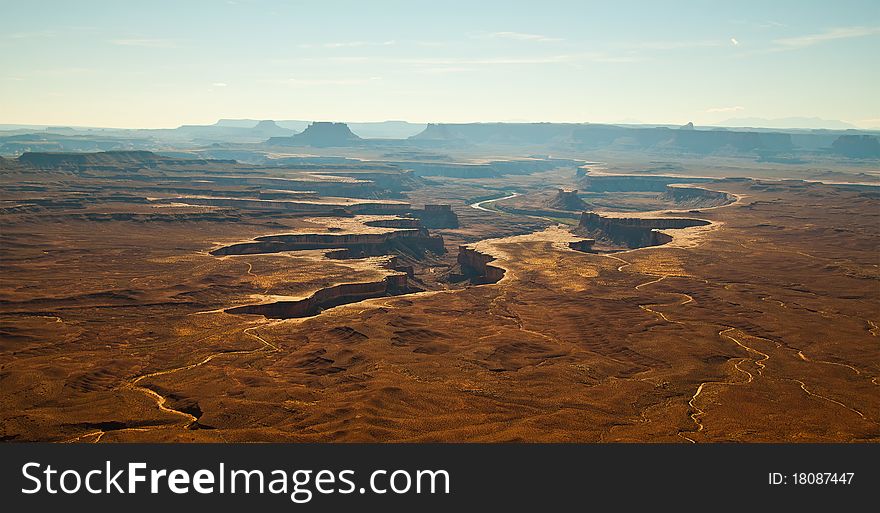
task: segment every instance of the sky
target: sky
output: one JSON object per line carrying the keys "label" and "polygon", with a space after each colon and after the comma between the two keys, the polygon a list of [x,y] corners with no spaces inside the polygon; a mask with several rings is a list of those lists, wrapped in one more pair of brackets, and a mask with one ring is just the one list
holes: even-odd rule
{"label": "sky", "polygon": [[390,1],[363,2],[251,0],[183,1],[0,1],[0,123],[153,128],[212,123],[221,118],[441,122],[522,121],[622,123],[714,124],[730,118],[814,117],[844,121],[862,128],[880,128],[880,1],[626,1]]}

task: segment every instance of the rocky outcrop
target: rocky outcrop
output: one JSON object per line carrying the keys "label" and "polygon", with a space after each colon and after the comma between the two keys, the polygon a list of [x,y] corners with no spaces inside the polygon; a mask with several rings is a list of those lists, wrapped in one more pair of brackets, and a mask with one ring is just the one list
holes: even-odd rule
{"label": "rocky outcrop", "polygon": [[431,123],[420,133],[410,137],[409,141],[420,142],[432,142],[438,144],[448,143],[461,144],[509,144],[513,145],[530,144],[545,144],[549,142],[565,140],[569,137],[574,124],[549,123],[471,123],[455,124],[445,123],[439,124]]}
{"label": "rocky outcrop", "polygon": [[120,170],[138,170],[144,168],[155,168],[161,166],[204,164],[215,163],[234,164],[234,161],[228,161],[197,159],[183,159],[167,157],[148,151],[108,151],[106,152],[84,153],[50,153],[30,152],[22,154],[17,160],[21,163],[35,168],[46,169],[77,170],[81,169]]}
{"label": "rocky outcrop", "polygon": [[729,194],[723,192],[710,190],[698,187],[691,187],[683,185],[669,185],[661,198],[676,203],[678,206],[690,208],[706,208],[715,207],[728,204],[736,199]]}
{"label": "rocky outcrop", "polygon": [[294,201],[241,198],[198,196],[183,196],[179,197],[155,199],[155,203],[177,203],[223,207],[230,207],[245,210],[283,211],[292,213],[315,214],[334,214],[345,215],[360,214],[393,215],[406,214],[412,207],[405,203],[385,203],[374,201],[366,201],[362,203],[335,203],[312,201]]}
{"label": "rocky outcrop", "polygon": [[703,226],[711,224],[709,221],[684,218],[649,218],[607,217],[591,212],[584,212],[576,232],[588,235],[599,241],[612,245],[630,248],[636,248],[661,245],[671,241],[673,237],[659,230],[664,229],[679,229],[696,226]]}
{"label": "rocky outcrop", "polygon": [[491,145],[502,146],[552,146],[574,148],[581,150],[613,147],[704,154],[784,152],[793,149],[791,134],[779,132],[697,130],[690,123],[681,129],[662,127],[638,127],[592,124],[542,123],[471,123],[467,124],[431,124],[421,133],[409,138],[410,142],[428,145],[443,146]]}
{"label": "rocky outcrop", "polygon": [[402,259],[397,256],[393,256],[388,259],[385,265],[386,268],[400,272],[404,273],[410,278],[415,278],[415,271],[414,266],[404,262]]}
{"label": "rocky outcrop", "polygon": [[[684,178],[671,176],[623,175],[602,175],[594,176],[585,174],[577,178],[577,183],[592,193],[619,192],[661,192],[659,199],[676,203],[678,206],[692,208],[708,208],[728,204],[735,201],[735,197],[726,193],[678,183]],[[687,177],[688,184],[709,182],[712,180],[705,178]]]}
{"label": "rocky outcrop", "polygon": [[312,122],[302,133],[289,137],[272,137],[266,143],[270,145],[287,146],[341,147],[347,146],[360,145],[363,141],[361,138],[354,134],[345,123],[325,122]]}
{"label": "rocky outcrop", "polygon": [[410,214],[420,220],[423,226],[434,229],[439,228],[459,228],[459,220],[457,214],[452,210],[451,205],[445,204],[426,204],[422,210],[413,210]]}
{"label": "rocky outcrop", "polygon": [[391,218],[389,219],[382,219],[366,221],[363,224],[367,226],[389,228],[402,228],[417,229],[423,226],[420,220],[416,218]]}
{"label": "rocky outcrop", "polygon": [[761,132],[712,131],[704,130],[679,130],[673,139],[669,142],[669,146],[691,153],[707,154],[722,153],[749,153],[782,152],[792,151],[793,146],[790,134],[783,133]]}
{"label": "rocky outcrop", "polygon": [[271,120],[261,120],[250,130],[256,134],[267,137],[274,136],[286,135],[290,134],[291,130],[283,128],[277,125],[275,121]]}
{"label": "rocky outcrop", "polygon": [[574,219],[579,219],[580,215],[579,211],[567,211],[551,209],[537,208],[520,208],[500,203],[496,203],[495,208],[499,211],[505,212],[511,214],[543,218]]}
{"label": "rocky outcrop", "polygon": [[[258,198],[262,200],[277,200],[318,199],[320,196],[314,191],[279,190],[260,190],[258,193]],[[243,196],[250,194],[250,191],[245,191],[239,194]]]}
{"label": "rocky outcrop", "polygon": [[[592,192],[665,192],[669,184],[683,181],[681,177],[665,176],[627,175],[594,175],[584,174],[577,179],[578,184],[586,190]],[[688,178],[688,183],[698,183],[708,181],[707,179],[693,178]]]}
{"label": "rocky outcrop", "polygon": [[262,315],[268,318],[283,319],[308,317],[316,315],[327,309],[372,298],[404,294],[412,292],[408,286],[407,274],[392,274],[380,281],[342,284],[322,289],[305,299],[292,301],[281,301],[264,304],[239,306],[225,310],[229,314],[251,314]]}
{"label": "rocky outcrop", "polygon": [[788,151],[793,147],[790,134],[773,132],[717,131],[706,130],[674,129],[663,127],[624,127],[605,125],[580,125],[573,130],[572,139],[574,146],[581,149],[594,149],[612,147],[636,149],[651,149],[664,152],[679,152],[705,154],[722,153],[752,153],[760,151]]}
{"label": "rocky outcrop", "polygon": [[835,140],[832,144],[832,151],[837,154],[852,158],[880,158],[880,138],[868,135],[842,135]]}
{"label": "rocky outcrop", "polygon": [[462,134],[456,133],[451,124],[429,123],[424,130],[410,137],[409,139],[416,140],[443,141],[448,141],[457,140],[464,142],[467,138]]}
{"label": "rocky outcrop", "polygon": [[398,166],[389,164],[373,164],[360,163],[344,167],[340,166],[333,167],[317,165],[316,170],[316,175],[323,176],[346,177],[356,180],[369,181],[382,188],[399,190],[423,186],[427,183],[416,176],[412,170],[402,168]]}
{"label": "rocky outcrop", "polygon": [[574,241],[568,243],[569,248],[579,251],[588,253],[593,252],[593,246],[597,240],[593,239],[582,239]]}
{"label": "rocky outcrop", "polygon": [[327,255],[336,258],[348,258],[383,255],[398,252],[418,257],[424,255],[426,251],[438,254],[444,253],[445,249],[442,236],[432,235],[424,227],[414,229],[404,229],[383,233],[349,234],[322,233],[278,235],[259,237],[250,242],[235,244],[212,250],[211,254],[217,256],[274,253],[288,251],[327,249],[336,249],[340,250]]}
{"label": "rocky outcrop", "polygon": [[155,146],[155,141],[143,138],[105,135],[92,132],[87,135],[75,135],[57,134],[42,131],[38,133],[29,133],[4,136],[0,134],[0,154],[11,155],[18,155],[28,152],[44,153],[49,152],[92,152],[151,148]]}
{"label": "rocky outcrop", "polygon": [[259,143],[271,137],[293,136],[297,131],[279,126],[274,120],[251,121],[244,123],[235,123],[221,122],[211,125],[183,125],[173,130],[158,130],[150,132],[149,135],[180,141],[187,141],[198,144],[215,143]]}
{"label": "rocky outcrop", "polygon": [[556,195],[552,197],[546,206],[549,208],[557,210],[574,211],[582,211],[590,208],[589,205],[580,198],[577,190],[572,190],[558,189]]}
{"label": "rocky outcrop", "polygon": [[417,176],[440,176],[460,178],[486,178],[499,176],[497,172],[488,164],[477,164],[434,162],[414,162],[410,163],[401,163],[414,171]]}
{"label": "rocky outcrop", "polygon": [[470,278],[471,282],[475,284],[482,284],[495,283],[501,280],[505,274],[505,270],[497,266],[490,265],[488,264],[496,259],[489,255],[482,253],[475,249],[467,246],[460,246],[459,250],[458,261],[464,275]]}
{"label": "rocky outcrop", "polygon": [[221,176],[199,175],[195,174],[189,177],[175,177],[169,178],[168,182],[181,182],[191,184],[198,180],[203,180],[210,183],[225,186],[247,186],[272,189],[277,191],[308,192],[322,196],[354,198],[371,198],[386,197],[390,195],[397,196],[397,192],[404,187],[398,188],[392,195],[378,186],[375,182],[368,180],[350,180],[328,179],[306,175],[301,178],[286,178],[270,176],[248,175]]}
{"label": "rocky outcrop", "polygon": [[567,166],[574,167],[581,162],[568,159],[544,158],[525,158],[523,159],[500,160],[483,163],[425,162],[394,162],[400,168],[412,169],[416,176],[443,176],[461,178],[481,178],[498,177],[508,175],[529,174]]}
{"label": "rocky outcrop", "polygon": [[96,222],[127,221],[139,223],[151,223],[160,222],[167,223],[200,222],[229,223],[240,222],[242,218],[233,212],[215,211],[213,212],[187,213],[152,213],[148,214],[142,213],[120,212],[112,213],[90,212],[81,213],[73,212],[67,212],[56,214],[45,214],[40,216],[40,220],[62,222],[74,220],[80,220]]}

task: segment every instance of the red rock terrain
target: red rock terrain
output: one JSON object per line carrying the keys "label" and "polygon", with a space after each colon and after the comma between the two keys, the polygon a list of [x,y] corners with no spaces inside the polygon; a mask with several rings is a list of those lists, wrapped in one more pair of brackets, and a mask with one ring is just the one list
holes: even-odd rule
{"label": "red rock terrain", "polygon": [[[335,211],[280,209],[260,204],[186,204],[181,188],[212,192],[202,181],[204,163],[155,162],[143,167],[126,161],[128,179],[119,179],[105,157],[83,172],[81,162],[34,171],[27,163],[4,162],[0,294],[0,434],[7,441],[537,441],[569,442],[876,441],[880,435],[880,261],[880,197],[869,189],[789,182],[722,180],[699,185],[738,198],[695,207],[694,191],[668,192],[669,212],[585,215],[580,227],[557,226],[540,215],[476,209],[472,185],[451,181],[431,186],[399,172],[400,190],[371,200],[401,212],[386,217],[345,210],[357,201],[335,201]],[[293,193],[315,170],[251,170],[248,180],[220,179],[221,196],[258,200],[261,184],[293,179]],[[424,228],[418,208],[393,206],[405,203],[451,204],[457,223],[449,223],[445,207],[436,212],[445,228]],[[396,188],[390,167],[381,186],[370,180],[357,186],[371,192]],[[217,252],[218,248],[265,242],[281,244],[248,252]],[[213,163],[216,177],[242,173],[239,164]],[[525,176],[518,187],[536,187]],[[177,198],[159,205],[149,198]],[[413,244],[388,244],[389,237]]]}

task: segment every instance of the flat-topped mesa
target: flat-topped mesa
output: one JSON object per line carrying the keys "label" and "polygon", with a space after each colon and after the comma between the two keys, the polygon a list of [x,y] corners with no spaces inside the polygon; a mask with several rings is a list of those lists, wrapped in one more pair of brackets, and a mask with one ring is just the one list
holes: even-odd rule
{"label": "flat-topped mesa", "polygon": [[403,191],[421,187],[425,185],[425,181],[421,178],[416,176],[412,170],[404,169],[391,165],[380,167],[370,164],[363,164],[361,169],[353,169],[341,167],[331,169],[316,167],[313,177],[329,177],[335,180],[341,178],[353,182],[371,185],[372,193],[369,197],[375,198],[384,197],[401,197]]}
{"label": "flat-topped mesa", "polygon": [[485,284],[496,283],[502,279],[505,273],[505,269],[488,264],[496,259],[495,257],[482,253],[475,249],[467,246],[460,246],[457,260],[465,276],[469,277],[473,284]]}
{"label": "flat-topped mesa", "polygon": [[273,120],[261,120],[250,130],[266,137],[273,136],[285,135],[290,133],[290,130],[281,127]]}
{"label": "flat-topped mesa", "polygon": [[869,135],[842,135],[835,140],[831,146],[831,152],[851,158],[870,158],[875,159],[880,158],[880,138]]}
{"label": "flat-topped mesa", "polygon": [[591,207],[580,198],[577,190],[568,190],[560,188],[557,191],[556,195],[549,200],[546,206],[552,209],[574,211],[582,211]]}
{"label": "flat-topped mesa", "polygon": [[425,204],[423,210],[412,210],[411,214],[420,220],[423,226],[434,229],[439,228],[459,228],[459,220],[457,215],[452,209],[450,204]]}
{"label": "flat-topped mesa", "polygon": [[268,318],[283,319],[309,317],[317,315],[324,310],[345,304],[353,303],[373,298],[397,295],[418,291],[409,287],[407,274],[391,274],[380,281],[356,283],[341,284],[321,289],[305,299],[235,307],[224,310],[228,314],[249,314],[262,315]]}
{"label": "flat-topped mesa", "polygon": [[697,226],[703,226],[711,224],[709,221],[697,219],[681,218],[659,218],[607,217],[591,212],[583,212],[576,232],[585,234],[607,244],[632,248],[638,248],[665,244],[672,241],[672,236],[662,232],[661,229],[679,229]]}
{"label": "flat-topped mesa", "polygon": [[410,137],[410,141],[423,142],[471,144],[498,144],[519,146],[525,144],[544,144],[569,140],[572,130],[577,125],[564,123],[443,123],[437,124],[431,123],[420,133]]}
{"label": "flat-topped mesa", "polygon": [[291,214],[312,215],[341,215],[345,216],[358,215],[403,215],[411,210],[411,204],[399,202],[386,202],[366,200],[362,202],[356,201],[341,203],[334,203],[330,201],[314,201],[305,196],[302,200],[288,199],[263,199],[209,196],[178,196],[153,200],[156,203],[183,203],[193,205],[202,205],[218,207],[230,207],[238,209],[269,211],[283,211]]}
{"label": "flat-topped mesa", "polygon": [[[656,176],[644,175],[596,175],[584,174],[577,179],[577,183],[585,190],[593,193],[610,192],[653,192],[664,193],[670,184],[679,183],[683,180],[679,177],[660,175]],[[711,179],[687,177],[688,183],[700,183],[709,181]]]}
{"label": "flat-topped mesa", "polygon": [[302,133],[289,137],[272,137],[266,143],[270,145],[295,146],[334,147],[340,147],[358,145],[362,144],[363,140],[352,132],[346,123],[332,122],[312,122]]}
{"label": "flat-topped mesa", "polygon": [[419,219],[415,218],[398,218],[382,219],[367,221],[362,224],[373,227],[394,228],[411,228],[418,229],[423,227],[423,225]]}
{"label": "flat-topped mesa", "polygon": [[18,162],[27,166],[42,169],[82,170],[87,169],[123,171],[130,170],[138,170],[144,168],[154,168],[162,166],[203,164],[214,163],[236,163],[232,160],[184,159],[163,156],[149,151],[135,150],[127,151],[112,151],[88,153],[59,153],[27,152],[18,157]]}
{"label": "flat-topped mesa", "polygon": [[517,175],[530,174],[562,167],[574,166],[580,162],[571,159],[544,157],[535,158],[516,158],[505,160],[493,160],[486,162],[457,162],[435,161],[414,161],[396,162],[395,164],[403,168],[412,170],[416,176],[443,176],[473,179],[499,177],[509,175]]}
{"label": "flat-topped mesa", "polygon": [[692,208],[707,208],[720,206],[732,203],[735,199],[733,196],[725,192],[715,191],[703,188],[683,185],[668,185],[665,192],[661,196],[661,198],[676,203],[677,205]]}
{"label": "flat-topped mesa", "polygon": [[580,150],[609,148],[646,149],[671,153],[727,154],[788,152],[794,147],[791,134],[779,132],[760,132],[733,130],[699,130],[689,124],[683,130],[664,127],[633,127],[597,124],[553,123],[466,123],[462,124],[429,124],[424,131],[411,137],[409,141],[415,144],[441,146],[461,146],[488,145],[521,146],[549,145],[575,148]]}
{"label": "flat-topped mesa", "polygon": [[317,199],[321,196],[315,191],[303,191],[276,189],[270,189],[266,190],[259,190],[257,199],[266,200],[286,200]]}
{"label": "flat-topped mesa", "polygon": [[216,256],[275,253],[289,251],[330,249],[338,250],[327,253],[328,258],[355,258],[399,253],[418,259],[424,257],[427,252],[438,254],[446,253],[442,236],[430,234],[425,227],[405,228],[383,233],[317,233],[277,235],[258,237],[252,242],[240,243],[215,249],[209,253]]}
{"label": "flat-topped mesa", "polygon": [[407,263],[403,261],[400,257],[396,256],[391,256],[387,261],[384,266],[389,269],[396,271],[405,273],[409,278],[415,278],[415,271],[414,266]]}
{"label": "flat-topped mesa", "polygon": [[463,140],[466,138],[461,135],[453,132],[448,124],[428,123],[424,130],[410,137],[410,139],[443,140]]}
{"label": "flat-topped mesa", "polygon": [[568,243],[569,248],[574,250],[583,252],[590,253],[594,252],[593,246],[597,241],[594,239],[582,239],[574,241]]}

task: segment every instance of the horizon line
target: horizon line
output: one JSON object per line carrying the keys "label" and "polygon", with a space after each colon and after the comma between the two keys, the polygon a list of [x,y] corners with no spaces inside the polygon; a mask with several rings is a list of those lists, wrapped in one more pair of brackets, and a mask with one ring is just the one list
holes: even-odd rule
{"label": "horizon line", "polygon": [[[308,119],[289,119],[252,117],[219,117],[212,123],[183,123],[176,126],[112,126],[60,123],[28,123],[0,122],[0,127],[43,128],[99,129],[104,130],[173,130],[188,126],[215,126],[222,121],[271,121],[275,123],[292,122],[314,123],[319,122],[330,122],[350,124],[385,123],[397,122],[417,125],[444,124],[573,124],[596,125],[639,126],[670,127],[675,126],[681,127],[686,126],[692,122],[657,122],[627,121],[614,122],[600,121],[546,121],[524,120],[490,120],[468,121],[412,121],[404,119],[364,120]],[[852,126],[843,128],[782,126],[768,126],[698,123],[693,123],[693,127],[724,128],[750,128],[792,130],[831,130],[835,131],[856,130],[866,130],[873,131],[880,130],[880,126],[860,126],[844,120],[827,120],[820,118],[803,117],[803,119],[812,119],[847,124]],[[17,128],[7,128],[2,131],[15,130]],[[718,123],[736,120],[732,118]],[[801,116],[791,116],[796,119]]]}

